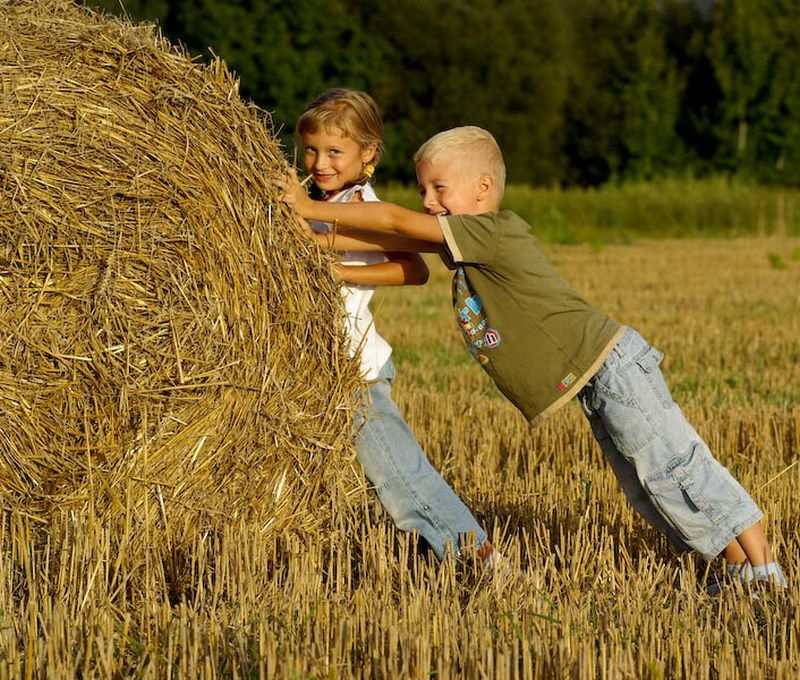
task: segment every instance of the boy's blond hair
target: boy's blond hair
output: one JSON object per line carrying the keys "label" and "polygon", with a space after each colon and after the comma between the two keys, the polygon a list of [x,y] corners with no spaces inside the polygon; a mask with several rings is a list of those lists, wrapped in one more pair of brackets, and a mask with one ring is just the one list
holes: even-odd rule
{"label": "boy's blond hair", "polygon": [[383,125],[379,108],[374,99],[366,93],[346,88],[333,88],[324,92],[307,105],[297,122],[296,131],[299,136],[308,133],[314,133],[334,127],[338,128],[344,136],[352,139],[363,149],[372,144],[376,144],[376,152],[370,163],[377,165],[385,149]]}
{"label": "boy's blond hair", "polygon": [[426,161],[430,162],[444,154],[451,156],[459,155],[466,161],[466,165],[478,175],[488,175],[493,178],[498,202],[502,199],[505,187],[506,169],[501,150],[493,136],[485,129],[475,126],[460,126],[440,132],[422,144],[413,157],[415,163]]}

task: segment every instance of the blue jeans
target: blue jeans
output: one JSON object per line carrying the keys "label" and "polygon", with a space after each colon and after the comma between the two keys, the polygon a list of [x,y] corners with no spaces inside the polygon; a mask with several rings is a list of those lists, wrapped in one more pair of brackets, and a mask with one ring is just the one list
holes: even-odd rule
{"label": "blue jeans", "polygon": [[718,555],[732,539],[763,518],[761,511],[741,486],[713,456],[706,444],[686,420],[678,406],[673,402],[659,367],[663,354],[649,345],[635,330],[628,328],[601,367],[579,394],[579,399],[593,431],[629,502],[648,521],[665,534],[676,547],[683,550],[695,550],[708,560]]}
{"label": "blue jeans", "polygon": [[357,458],[374,487],[383,506],[391,516],[398,528],[405,531],[415,531],[425,538],[438,557],[442,558],[449,547],[459,550],[473,542],[476,548],[482,545],[488,536],[468,509],[427,459],[424,452],[391,397],[391,384],[396,372],[390,359],[382,368],[377,380],[368,383],[365,395],[361,395],[363,412],[357,415]]}

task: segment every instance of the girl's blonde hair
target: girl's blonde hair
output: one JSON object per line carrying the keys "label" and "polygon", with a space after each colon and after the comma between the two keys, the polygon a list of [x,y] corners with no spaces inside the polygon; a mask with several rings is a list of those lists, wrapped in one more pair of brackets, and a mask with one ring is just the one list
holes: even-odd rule
{"label": "girl's blonde hair", "polygon": [[371,162],[373,166],[377,165],[385,149],[383,124],[378,106],[372,97],[366,93],[346,88],[334,88],[326,91],[307,105],[297,122],[296,131],[298,135],[326,130],[336,126],[343,135],[352,139],[363,149],[372,144],[376,144],[376,150]]}
{"label": "girl's blonde hair", "polygon": [[506,178],[506,169],[501,150],[493,136],[485,129],[475,126],[460,126],[440,132],[422,144],[413,157],[414,162],[432,161],[440,155],[454,156],[458,155],[464,162],[464,166],[479,175],[487,174],[493,178],[498,200],[503,196]]}

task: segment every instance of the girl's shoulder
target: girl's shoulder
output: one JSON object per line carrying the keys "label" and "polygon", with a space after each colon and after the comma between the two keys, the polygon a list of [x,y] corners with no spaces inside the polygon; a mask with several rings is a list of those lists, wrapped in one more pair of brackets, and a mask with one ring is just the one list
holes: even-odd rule
{"label": "girl's shoulder", "polygon": [[371,184],[372,183],[367,182],[361,185],[360,191],[361,200],[368,202],[375,202],[380,200]]}
{"label": "girl's shoulder", "polygon": [[371,202],[380,201],[372,186],[368,181],[364,183],[353,185],[341,191],[330,199],[332,202],[343,203],[357,201]]}

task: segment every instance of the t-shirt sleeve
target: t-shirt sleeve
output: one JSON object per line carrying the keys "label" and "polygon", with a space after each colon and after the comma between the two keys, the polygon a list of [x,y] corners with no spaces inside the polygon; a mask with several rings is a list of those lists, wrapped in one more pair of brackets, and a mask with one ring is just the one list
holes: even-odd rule
{"label": "t-shirt sleeve", "polygon": [[491,213],[483,215],[455,215],[439,216],[439,221],[444,237],[444,244],[454,263],[467,263],[475,265],[484,264],[490,264],[495,254],[498,241],[498,222]]}

